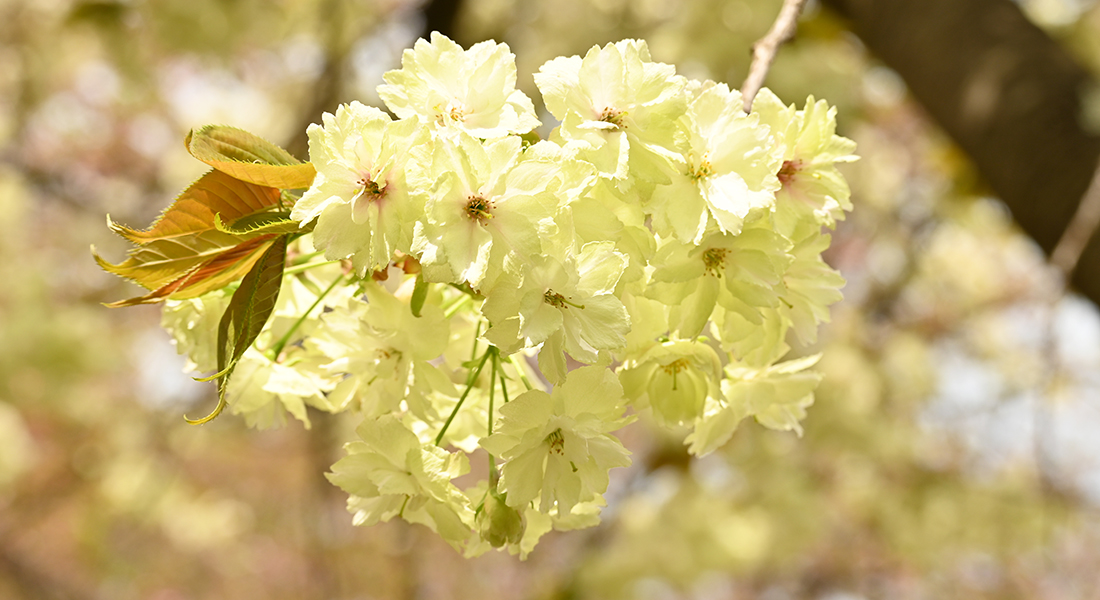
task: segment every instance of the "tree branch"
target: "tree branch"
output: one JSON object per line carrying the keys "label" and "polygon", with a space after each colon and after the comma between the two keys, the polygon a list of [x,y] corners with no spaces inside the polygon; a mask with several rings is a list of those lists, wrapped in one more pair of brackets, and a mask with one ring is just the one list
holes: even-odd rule
{"label": "tree branch", "polygon": [[770,30],[759,40],[754,44],[752,50],[753,56],[749,71],[741,89],[744,109],[746,113],[750,112],[754,98],[761,88],[768,72],[780,46],[787,41],[793,38],[797,25],[797,19],[807,0],[785,0],[777,17]]}
{"label": "tree branch", "polygon": [[1051,254],[1050,259],[1051,264],[1061,271],[1067,282],[1071,279],[1082,254],[1094,236],[1097,229],[1100,224],[1100,165],[1098,165],[1090,184],[1068,225]]}

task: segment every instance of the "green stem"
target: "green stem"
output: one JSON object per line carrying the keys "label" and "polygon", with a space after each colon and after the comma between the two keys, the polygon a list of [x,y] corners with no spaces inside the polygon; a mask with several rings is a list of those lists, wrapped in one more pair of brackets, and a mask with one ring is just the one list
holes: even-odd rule
{"label": "green stem", "polygon": [[334,261],[327,261],[301,264],[294,266],[285,269],[283,273],[284,276],[297,274],[317,267],[340,263],[339,259]]}
{"label": "green stem", "polygon": [[439,446],[447,430],[472,389],[486,362],[497,349],[493,346],[489,346],[475,370],[473,371],[468,379],[466,388],[437,436],[434,443]]}
{"label": "green stem", "polygon": [[296,266],[303,264],[316,257],[323,255],[325,251],[321,250],[310,253],[301,255],[295,257],[292,261],[292,265]]}
{"label": "green stem", "polygon": [[450,304],[444,308],[444,317],[449,319],[451,317],[463,307],[471,302],[472,298],[468,295],[463,294]]}
{"label": "green stem", "polygon": [[478,348],[478,339],[480,334],[481,328],[481,321],[479,320],[476,325],[475,332],[473,338],[473,344],[471,352],[471,362],[477,354]]}
{"label": "green stem", "polygon": [[533,389],[533,387],[527,377],[524,370],[520,365],[518,359],[516,358],[516,354],[512,354],[509,358],[513,365],[516,369],[519,377],[525,388],[529,391]]}
{"label": "green stem", "polygon": [[339,283],[344,279],[343,274],[334,280],[317,298],[313,303],[295,322],[273,346],[268,352],[268,357],[274,362],[276,362],[280,354],[295,332],[308,317],[311,312],[315,309],[329,292]]}
{"label": "green stem", "polygon": [[[491,436],[493,428],[494,396],[495,386],[499,364],[499,352],[494,352],[493,354],[490,381],[488,413],[487,432],[487,436]],[[499,476],[497,470],[494,456],[490,453],[488,454],[489,468],[489,480],[490,488],[495,488]]]}
{"label": "green stem", "polygon": [[507,389],[506,384],[506,378],[502,368],[501,367],[500,376],[500,382],[502,391],[503,401],[506,405],[509,401]]}
{"label": "green stem", "polygon": [[303,286],[312,294],[316,296],[322,294],[323,288],[315,282],[313,278],[307,273],[298,273],[300,274],[294,275]]}
{"label": "green stem", "polygon": [[499,353],[493,353],[490,381],[488,415],[487,435],[492,435],[492,431],[494,404],[494,399],[495,385],[498,371],[499,359]]}
{"label": "green stem", "polygon": [[483,296],[472,288],[468,282],[463,282],[460,284],[451,283],[447,284],[455,289],[460,291],[471,296],[473,299],[480,300],[484,298]]}

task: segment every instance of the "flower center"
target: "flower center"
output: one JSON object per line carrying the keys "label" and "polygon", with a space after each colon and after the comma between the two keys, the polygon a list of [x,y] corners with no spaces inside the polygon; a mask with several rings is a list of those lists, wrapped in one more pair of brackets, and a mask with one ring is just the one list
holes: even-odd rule
{"label": "flower center", "polygon": [[548,441],[550,445],[550,452],[560,455],[564,455],[564,437],[560,428],[558,428],[547,436],[546,441]]}
{"label": "flower center", "polygon": [[380,348],[376,350],[377,358],[378,361],[381,361],[396,357],[400,359],[402,352],[392,347],[390,348]]}
{"label": "flower center", "polygon": [[724,248],[710,248],[703,253],[703,260],[707,273],[721,278],[721,270],[724,265],[725,260],[729,250]]}
{"label": "flower center", "polygon": [[464,122],[469,112],[464,105],[452,101],[448,103],[446,107],[442,109],[437,107],[437,114],[436,121],[438,125],[443,126],[453,123]]}
{"label": "flower center", "polygon": [[776,176],[784,186],[789,185],[793,180],[795,176],[802,167],[802,161],[798,160],[785,160]]}
{"label": "flower center", "polygon": [[704,179],[712,174],[712,166],[708,159],[708,155],[704,153],[702,160],[698,166],[696,167],[693,160],[689,161],[689,169],[687,175],[693,182],[697,182],[702,179]]}
{"label": "flower center", "polygon": [[599,121],[606,122],[620,128],[624,128],[623,119],[627,113],[619,111],[611,107],[605,107],[598,118]]}
{"label": "flower center", "polygon": [[544,294],[544,302],[556,308],[566,309],[570,306],[581,309],[585,309],[584,305],[579,305],[568,300],[561,294],[554,292],[551,290],[547,290]]}
{"label": "flower center", "polygon": [[681,358],[661,367],[667,375],[668,374],[674,375],[688,367],[688,360],[685,358]]}
{"label": "flower center", "polygon": [[381,186],[368,176],[365,175],[355,182],[362,187],[362,196],[366,197],[368,201],[372,203],[382,198],[385,193],[385,185]]}
{"label": "flower center", "polygon": [[677,374],[689,366],[688,360],[685,358],[681,358],[661,367],[667,375],[672,375],[673,381],[672,390],[677,391]]}
{"label": "flower center", "polygon": [[492,218],[491,210],[493,207],[493,202],[479,195],[470,195],[464,210],[467,217],[483,226],[487,224],[488,220]]}

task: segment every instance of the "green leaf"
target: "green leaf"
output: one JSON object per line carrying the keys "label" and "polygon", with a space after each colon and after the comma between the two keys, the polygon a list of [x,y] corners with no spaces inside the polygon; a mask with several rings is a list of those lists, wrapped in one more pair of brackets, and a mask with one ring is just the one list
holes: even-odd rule
{"label": "green leaf", "polygon": [[[112,308],[159,302],[165,299],[184,299],[196,297],[213,290],[219,289],[235,281],[249,271],[266,249],[270,246],[275,234],[250,239],[224,249],[192,266],[177,272],[177,276],[152,290],[149,294],[111,303],[104,304]],[[109,271],[126,276],[117,272],[124,265],[111,265],[95,254],[93,247],[93,254],[102,267]],[[131,269],[135,271],[142,267],[138,266]]]}
{"label": "green leaf", "polygon": [[154,241],[193,235],[215,228],[215,216],[220,215],[224,221],[233,222],[249,217],[259,217],[280,204],[280,192],[277,188],[263,186],[239,180],[223,172],[215,170],[207,173],[186,189],[158,218],[148,230],[139,231],[111,222],[108,216],[108,226],[119,235],[136,244],[146,244]]}
{"label": "green leaf", "polygon": [[265,234],[290,234],[303,233],[311,230],[312,226],[308,224],[305,228],[299,227],[303,224],[291,219],[288,212],[269,212],[244,217],[226,224],[220,215],[215,215],[214,225],[217,230],[226,233],[243,236]]}
{"label": "green leaf", "polygon": [[240,180],[264,186],[282,189],[297,189],[310,187],[316,172],[310,162],[302,163],[280,147],[251,133],[233,127],[217,125],[208,125],[188,134],[184,144],[192,156],[209,165]]}
{"label": "green leaf", "polygon": [[243,278],[240,285],[233,295],[219,323],[217,349],[218,371],[216,375],[219,399],[216,408],[207,416],[196,420],[186,419],[190,424],[204,424],[219,415],[226,405],[225,393],[229,379],[237,363],[248,348],[254,343],[273,312],[278,298],[285,266],[288,235],[278,237]]}
{"label": "green leaf", "polygon": [[416,317],[420,318],[422,309],[426,299],[428,290],[428,283],[424,278],[422,273],[417,275],[410,303],[412,314]]}

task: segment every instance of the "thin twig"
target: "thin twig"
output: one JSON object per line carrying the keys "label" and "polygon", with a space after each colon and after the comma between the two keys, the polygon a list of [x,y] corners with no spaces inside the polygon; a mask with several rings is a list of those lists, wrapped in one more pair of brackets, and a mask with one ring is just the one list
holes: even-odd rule
{"label": "thin twig", "polygon": [[798,17],[807,0],[785,0],[775,21],[768,33],[753,45],[753,57],[748,74],[741,88],[745,112],[749,112],[755,97],[761,88],[779,47],[794,36]]}
{"label": "thin twig", "polygon": [[1050,263],[1061,271],[1068,285],[1082,253],[1100,225],[1100,165],[1094,173],[1089,187],[1085,193],[1075,213],[1051,254]]}

